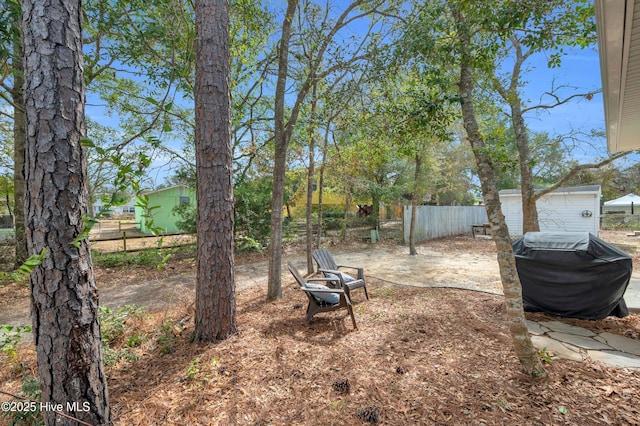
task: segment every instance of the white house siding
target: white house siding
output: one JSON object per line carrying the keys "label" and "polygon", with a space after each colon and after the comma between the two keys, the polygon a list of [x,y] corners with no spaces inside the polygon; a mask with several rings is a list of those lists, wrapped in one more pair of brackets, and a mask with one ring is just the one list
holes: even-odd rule
{"label": "white house siding", "polygon": [[[589,232],[596,236],[599,236],[600,210],[599,206],[600,194],[599,186],[591,187],[587,190],[573,190],[569,188],[543,196],[536,202],[537,206],[541,232]],[[509,190],[500,193],[503,211],[511,236],[522,236],[522,215],[521,194]],[[591,212],[591,216],[583,216],[583,212]]]}

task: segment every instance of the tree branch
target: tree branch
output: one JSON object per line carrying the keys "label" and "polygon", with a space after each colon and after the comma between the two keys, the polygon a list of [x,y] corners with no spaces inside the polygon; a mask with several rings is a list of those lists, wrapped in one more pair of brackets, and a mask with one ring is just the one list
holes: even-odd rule
{"label": "tree branch", "polygon": [[560,187],[581,171],[591,169],[598,169],[607,165],[618,159],[619,159],[633,152],[634,151],[625,151],[616,153],[610,157],[598,163],[586,164],[578,165],[572,168],[567,175],[566,175],[559,181],[550,187],[536,191],[531,200],[535,202],[543,196],[554,191]]}
{"label": "tree branch", "polygon": [[552,92],[544,92],[543,95],[548,95],[555,99],[555,103],[544,105],[538,105],[529,107],[523,109],[523,113],[538,109],[552,109],[563,104],[567,103],[573,99],[583,97],[588,99],[594,95],[601,92],[602,88],[597,90],[585,93],[580,93],[572,95],[566,98],[562,99],[556,94]]}

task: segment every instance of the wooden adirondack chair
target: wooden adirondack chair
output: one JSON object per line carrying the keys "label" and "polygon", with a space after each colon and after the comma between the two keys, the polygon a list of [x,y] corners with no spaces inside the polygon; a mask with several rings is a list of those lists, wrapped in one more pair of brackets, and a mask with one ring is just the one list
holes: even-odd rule
{"label": "wooden adirondack chair", "polygon": [[[318,282],[340,281],[335,277],[331,278],[325,277],[310,278],[304,279],[300,273],[294,265],[289,262],[287,264],[289,270],[296,280],[301,290],[305,292],[309,301],[306,313],[306,321],[308,325],[316,313],[333,311],[340,309],[347,309],[352,321],[355,330],[357,327],[349,294],[349,288],[340,288],[339,284],[334,284],[335,288],[330,288],[326,286],[322,286],[316,287],[314,284]],[[330,295],[338,295],[337,300],[330,300]]]}
{"label": "wooden adirondack chair", "polygon": [[[364,277],[363,268],[359,267],[343,265],[337,265],[331,253],[325,249],[318,249],[313,252],[312,255],[318,266],[318,271],[323,273],[325,277],[340,277],[340,282],[341,286],[345,286],[352,290],[359,288],[364,288],[366,299],[369,299],[366,283]],[[357,273],[356,277],[353,277],[340,271],[341,268],[345,268],[355,270]]]}

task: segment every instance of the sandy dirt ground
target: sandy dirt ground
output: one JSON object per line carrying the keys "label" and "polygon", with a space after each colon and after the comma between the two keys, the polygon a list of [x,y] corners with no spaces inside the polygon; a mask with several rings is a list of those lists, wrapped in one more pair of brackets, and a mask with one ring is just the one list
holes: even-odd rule
{"label": "sandy dirt ground", "polygon": [[[331,250],[335,252],[336,261],[342,265],[357,265],[365,268],[366,276],[392,284],[422,287],[450,287],[469,288],[492,293],[499,293],[501,288],[492,240],[474,240],[469,237],[453,237],[448,239],[424,244],[419,247],[417,256],[409,256],[407,247],[395,245],[358,243],[345,246],[332,245]],[[195,288],[195,264],[175,269],[175,276],[161,276],[157,279],[141,276],[137,280],[133,277],[125,282],[120,282],[128,271],[109,271],[105,274],[98,272],[96,281],[100,292],[100,304],[113,307],[134,303],[147,306],[152,309],[160,308],[192,296]],[[236,283],[238,292],[253,286],[267,284],[268,265],[266,259],[255,262],[245,261],[236,266]],[[12,300],[10,306],[0,302],[0,324],[29,324],[29,301],[27,296]],[[291,261],[304,271],[306,262],[299,247],[286,247],[283,262]],[[283,279],[292,280],[283,266]],[[92,247],[103,243],[92,243]]]}
{"label": "sandy dirt ground", "polygon": [[[458,236],[424,242],[418,246],[418,255],[410,256],[408,247],[394,244],[377,244],[353,243],[345,245],[338,241],[326,240],[324,245],[333,252],[338,264],[364,267],[366,276],[390,284],[415,287],[442,287],[467,289],[494,294],[502,294],[502,289],[496,257],[495,246],[491,239]],[[125,269],[96,271],[96,279],[100,294],[100,303],[113,308],[127,304],[139,304],[154,309],[160,309],[180,301],[193,299],[195,287],[195,261],[171,265],[164,273],[138,271]],[[268,265],[264,255],[255,255],[256,261],[252,261],[252,256],[244,256],[236,266],[236,285],[238,292],[254,286],[267,286]],[[12,288],[0,289],[0,324],[30,324],[28,292],[22,290],[20,294],[4,297]],[[601,238],[625,248],[635,259],[640,246],[640,237],[627,237],[625,232],[602,231]],[[293,281],[285,266],[287,261],[291,261],[302,271],[306,271],[306,261],[303,248],[299,246],[287,246],[283,255],[283,278],[286,282]],[[115,242],[93,242],[92,247],[96,249]],[[146,246],[150,248],[156,239],[149,239]]]}

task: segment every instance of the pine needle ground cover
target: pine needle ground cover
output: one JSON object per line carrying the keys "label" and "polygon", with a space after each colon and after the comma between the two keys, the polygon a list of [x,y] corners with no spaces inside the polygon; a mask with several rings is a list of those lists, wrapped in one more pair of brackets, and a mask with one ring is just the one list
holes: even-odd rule
{"label": "pine needle ground cover", "polygon": [[[238,334],[225,341],[209,345],[190,343],[192,304],[186,299],[169,310],[141,315],[138,310],[124,321],[125,329],[110,346],[111,350],[127,353],[108,367],[110,398],[117,425],[222,425],[411,424],[530,424],[547,425],[570,424],[638,424],[640,417],[640,371],[607,368],[595,363],[556,359],[546,366],[551,378],[537,381],[519,374],[519,364],[511,348],[501,297],[456,289],[418,289],[393,287],[373,280],[371,300],[357,299],[356,314],[359,330],[353,330],[347,317],[340,311],[318,315],[309,326],[303,322],[306,299],[289,281],[285,286],[283,301],[265,304],[266,290],[255,287],[238,294]],[[582,326],[639,336],[640,322],[636,315],[621,319],[610,318],[599,321],[577,321]],[[22,373],[19,368],[2,368],[0,388],[18,391]],[[19,355],[24,369],[35,371],[33,351],[22,345]]]}

